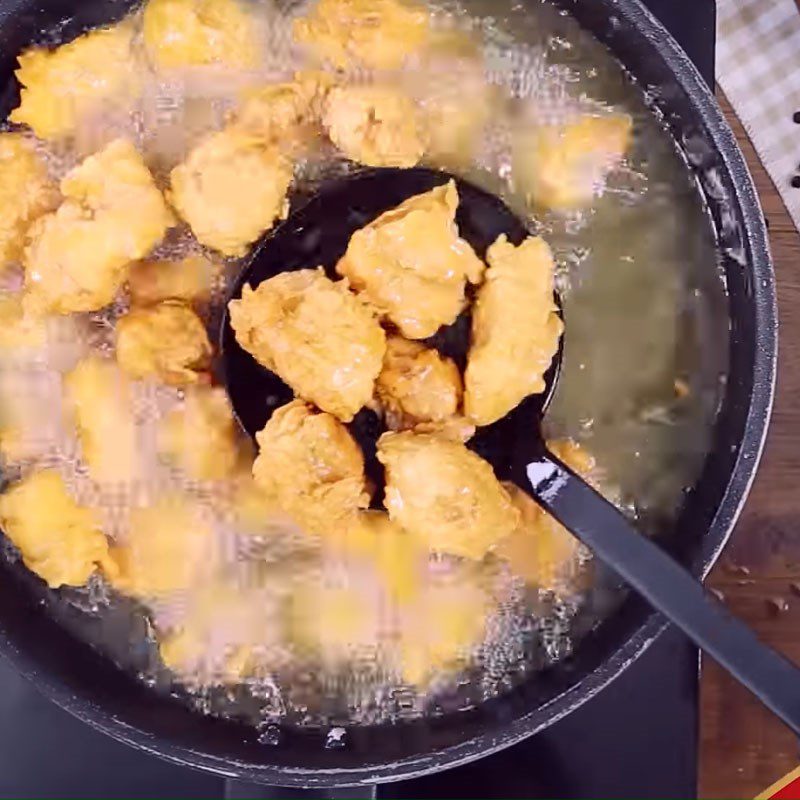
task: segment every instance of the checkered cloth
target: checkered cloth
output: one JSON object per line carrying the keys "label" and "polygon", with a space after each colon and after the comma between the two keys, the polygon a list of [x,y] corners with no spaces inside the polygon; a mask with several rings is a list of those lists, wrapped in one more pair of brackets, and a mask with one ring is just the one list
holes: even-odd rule
{"label": "checkered cloth", "polygon": [[795,0],[718,0],[717,45],[716,69],[717,80],[747,131],[761,159],[784,200],[796,225],[800,230],[800,188],[792,188],[792,181],[800,182],[800,63],[800,12]]}

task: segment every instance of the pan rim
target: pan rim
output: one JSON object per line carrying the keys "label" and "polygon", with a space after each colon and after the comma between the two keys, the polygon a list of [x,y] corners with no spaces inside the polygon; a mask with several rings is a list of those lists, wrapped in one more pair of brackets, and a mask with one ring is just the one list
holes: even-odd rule
{"label": "pan rim", "polygon": [[[4,628],[0,628],[0,650],[24,676],[33,681],[43,694],[77,718],[120,741],[183,766],[192,766],[222,776],[276,785],[311,787],[366,784],[404,780],[437,770],[459,766],[511,746],[549,726],[590,699],[625,670],[650,646],[668,623],[652,612],[617,651],[585,678],[549,702],[508,722],[503,731],[482,733],[463,742],[425,755],[373,766],[337,769],[289,767],[224,759],[158,738],[143,730],[128,725],[90,697],[77,694],[60,683],[55,672],[20,650]],[[773,271],[764,220],[750,172],[732,133],[706,83],[676,41],[638,0],[614,0],[615,14],[622,17],[655,47],[705,128],[725,168],[734,179],[736,199],[747,241],[749,268],[753,277],[753,303],[755,318],[753,384],[739,452],[692,572],[704,579],[728,541],[751,488],[763,450],[774,398],[777,358],[777,306]],[[578,0],[567,0],[566,7]],[[15,13],[12,1],[9,13]]]}

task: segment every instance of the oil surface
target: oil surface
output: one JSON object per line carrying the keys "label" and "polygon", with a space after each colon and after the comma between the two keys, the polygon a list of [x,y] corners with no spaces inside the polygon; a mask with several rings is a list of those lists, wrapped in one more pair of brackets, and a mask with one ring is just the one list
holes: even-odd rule
{"label": "oil surface", "polygon": [[[679,150],[647,106],[644,88],[634,85],[606,50],[548,2],[477,1],[436,5],[437,24],[472,31],[486,55],[485,81],[505,89],[511,98],[492,120],[476,155],[458,166],[463,178],[499,196],[550,243],[557,257],[566,330],[564,360],[557,393],[545,419],[548,436],[572,437],[590,449],[604,473],[604,485],[647,534],[668,532],[686,489],[694,484],[707,452],[726,373],[727,305],[711,224]],[[31,576],[28,584],[62,623],[157,690],[172,693],[204,712],[244,717],[259,726],[279,721],[295,724],[363,724],[469,707],[503,691],[571,653],[584,633],[615,608],[623,594],[599,569],[579,571],[571,591],[562,597],[528,591],[498,563],[475,579],[498,604],[471,669],[461,675],[443,675],[424,692],[388,681],[379,659],[369,657],[355,669],[296,664],[233,688],[199,688],[177,684],[159,662],[153,629],[181,612],[180,603],[149,611],[112,593],[99,577],[84,589],[47,591]],[[288,33],[292,17],[303,11],[302,3],[277,8],[261,0],[249,0],[249,7],[263,34],[265,61],[257,74],[186,73],[166,81],[149,76],[141,102],[131,114],[88,119],[73,148],[44,152],[56,177],[101,143],[122,132],[135,140],[161,180],[202,134],[220,126],[243,84],[289,77],[297,64]],[[515,127],[532,118],[559,118],[573,108],[600,106],[627,111],[635,121],[635,148],[591,210],[566,217],[534,214],[527,206],[524,177],[515,168],[509,147]],[[275,603],[299,581],[337,581],[337,564],[287,567],[281,547],[292,549],[291,535],[272,546],[240,536],[222,513],[214,517],[244,591],[253,591],[253,602]],[[4,377],[19,381],[51,408],[61,406],[59,373],[85,349],[107,348],[114,318],[125,309],[124,302],[109,312],[66,323],[59,337],[67,342],[31,365],[3,364]],[[72,434],[57,420],[43,433],[44,462],[59,467],[78,494],[106,510],[109,534],[134,492],[102,497],[81,471]],[[310,160],[299,169],[298,198],[313,191],[323,179],[349,170],[349,165],[332,153]],[[139,397],[145,441],[150,427],[180,399],[177,392],[164,390]],[[458,78],[412,63],[403,77],[412,91],[424,94],[432,81],[443,83]],[[214,486],[191,486],[153,462],[148,485],[173,481],[218,509]],[[178,230],[159,249],[158,256],[175,258],[198,250],[188,233]],[[267,566],[268,598],[261,595],[245,562],[254,547]],[[231,262],[220,283],[210,325],[216,324],[220,303],[241,264]],[[431,574],[460,568],[444,559],[431,561]],[[376,591],[367,575],[358,585],[366,598]],[[41,41],[57,41],[57,31],[43,31]]]}

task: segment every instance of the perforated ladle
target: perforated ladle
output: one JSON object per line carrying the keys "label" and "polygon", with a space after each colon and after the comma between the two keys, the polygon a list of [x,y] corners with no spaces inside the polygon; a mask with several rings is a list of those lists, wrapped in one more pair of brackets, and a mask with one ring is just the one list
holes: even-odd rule
{"label": "perforated ladle", "polygon": [[[546,377],[546,392],[529,398],[502,420],[479,431],[468,446],[491,463],[499,478],[513,480],[654,607],[684,631],[687,636],[737,678],[796,733],[800,735],[800,670],[758,639],[751,630],[735,618],[694,577],[635,527],[612,505],[547,449],[541,434],[541,418],[554,392],[562,354],[560,349]],[[517,245],[529,234],[525,226],[498,198],[457,178],[438,171],[416,168],[364,170],[329,183],[260,243],[233,290],[231,298],[239,298],[244,283],[254,286],[283,271],[324,266],[333,279],[335,264],[344,253],[352,233],[411,196],[425,192],[454,178],[461,199],[456,218],[460,233],[482,258],[500,233]],[[224,377],[236,415],[252,436],[264,426],[273,410],[291,400],[294,393],[274,374],[257,363],[236,341],[226,311],[221,331]],[[383,428],[378,416],[364,409],[349,426],[365,453],[368,473],[377,486],[383,486],[382,470],[375,456],[375,443]],[[427,342],[452,358],[463,368],[469,344],[469,317],[467,311],[453,325],[444,328]]]}

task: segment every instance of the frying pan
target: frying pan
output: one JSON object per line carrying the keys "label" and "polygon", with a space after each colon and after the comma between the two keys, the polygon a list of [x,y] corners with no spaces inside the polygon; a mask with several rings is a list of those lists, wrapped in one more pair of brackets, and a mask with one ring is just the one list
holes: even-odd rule
{"label": "frying pan", "polygon": [[[268,746],[259,742],[256,730],[242,723],[197,715],[183,704],[153,693],[54,622],[30,594],[17,567],[0,562],[0,651],[45,694],[74,715],[121,741],[181,764],[206,769],[233,779],[282,786],[315,787],[354,786],[411,778],[489,755],[545,728],[584,703],[637,658],[655,638],[666,623],[635,595],[630,595],[618,611],[583,639],[574,656],[513,690],[470,711],[387,726],[352,728],[332,748],[326,731],[284,729]],[[698,577],[704,576],[717,558],[732,529],[752,481],[763,444],[772,401],[777,347],[774,283],[763,218],[745,162],[713,98],[695,68],[662,26],[635,0],[560,0],[561,5],[608,47],[637,81],[652,88],[653,102],[685,154],[713,218],[729,295],[729,376],[710,454],[694,489],[687,494],[675,527],[681,533],[663,545]],[[0,88],[10,82],[16,54],[35,39],[40,30],[58,25],[64,41],[92,26],[121,18],[133,4],[127,0],[0,0]],[[0,115],[5,115],[16,101],[13,91],[0,96]]]}

